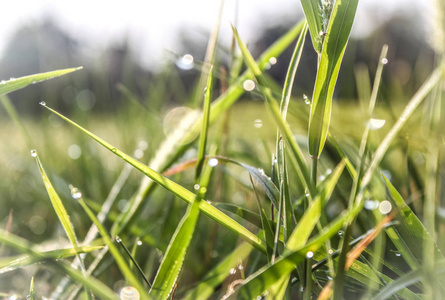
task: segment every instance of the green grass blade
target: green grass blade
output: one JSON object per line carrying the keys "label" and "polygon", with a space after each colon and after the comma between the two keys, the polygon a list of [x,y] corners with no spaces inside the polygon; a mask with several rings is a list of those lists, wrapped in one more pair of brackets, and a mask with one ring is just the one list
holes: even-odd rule
{"label": "green grass blade", "polygon": [[78,67],[76,68],[72,68],[59,70],[43,73],[36,74],[8,80],[9,81],[0,81],[0,95],[3,95],[25,87],[32,84],[64,75],[78,70],[82,69],[82,67]]}
{"label": "green grass blade", "polygon": [[29,296],[27,296],[27,300],[34,300],[36,299],[35,292],[34,277],[31,278],[30,289]]}
{"label": "green grass blade", "polygon": [[[384,299],[388,299],[402,289],[423,280],[425,274],[424,273],[423,269],[417,269],[406,274],[380,290],[372,299],[373,300]],[[433,276],[443,276],[443,273],[445,273],[445,261],[439,261],[441,262],[436,262]]]}
{"label": "green grass blade", "polygon": [[[166,189],[186,202],[191,203],[195,200],[195,196],[193,193],[176,183],[160,174],[128,155],[124,153],[105,141],[69,119],[45,105],[48,110],[57,115],[95,140],[100,144],[125,161]],[[202,212],[225,227],[239,235],[258,249],[263,252],[265,252],[264,242],[244,227],[229,217],[207,202],[201,200],[199,206]]]}
{"label": "green grass blade", "polygon": [[239,296],[235,299],[254,299],[270,288],[274,284],[283,277],[287,275],[294,270],[296,265],[304,261],[308,252],[315,252],[322,246],[324,242],[336,234],[342,227],[345,222],[348,222],[356,216],[361,211],[362,207],[356,207],[351,211],[344,214],[332,222],[321,231],[319,235],[310,240],[306,246],[304,247],[286,254],[279,258],[273,265],[264,267],[244,280],[243,285],[239,288],[238,293],[233,295],[232,298]]}
{"label": "green grass blade", "polygon": [[0,259],[0,274],[14,270],[20,267],[26,266],[40,262],[44,259],[60,259],[74,256],[78,253],[87,253],[98,250],[104,247],[100,246],[81,246],[76,249],[72,248],[66,249],[61,249],[42,252],[35,251],[40,255],[36,256],[31,256],[27,254],[18,256],[10,257],[5,257]]}
{"label": "green grass blade", "polygon": [[198,151],[196,172],[195,179],[195,183],[197,183],[201,174],[205,158],[205,153],[207,141],[209,125],[210,107],[212,97],[213,81],[213,76],[212,72],[213,68],[212,66],[209,70],[205,92],[204,102],[202,127],[201,131]]}
{"label": "green grass blade", "polygon": [[187,292],[183,300],[200,300],[209,299],[215,292],[215,288],[222,284],[224,280],[228,277],[232,269],[237,270],[237,266],[239,270],[240,263],[245,259],[246,259],[253,249],[251,245],[246,243],[243,243],[238,247],[224,259],[220,261],[220,263],[205,276],[195,288]]}
{"label": "green grass blade", "polygon": [[148,299],[146,295],[144,286],[140,282],[133,273],[123,257],[117,248],[112,241],[106,230],[99,221],[95,215],[87,205],[83,199],[84,198],[79,198],[78,200],[80,204],[91,220],[97,227],[102,238],[105,244],[108,248],[120,270],[128,283],[137,289],[141,295],[141,299]]}
{"label": "green grass blade", "polygon": [[337,0],[335,3],[324,42],[313,94],[309,124],[309,136],[308,140],[309,152],[312,157],[319,157],[326,141],[331,115],[331,109],[332,99],[341,63],[354,19],[358,3],[358,0]]}
{"label": "green grass blade", "polygon": [[75,249],[79,248],[78,247],[77,239],[75,234],[74,229],[69,216],[60,198],[55,190],[52,185],[43,167],[39,158],[36,150],[32,150],[31,154],[36,160],[42,179],[48,194],[50,198],[51,203],[56,213],[59,220],[63,227],[65,232],[67,235],[69,240]]}
{"label": "green grass blade", "polygon": [[322,24],[320,8],[320,0],[300,0],[307,21],[314,49],[317,53],[321,53],[322,49],[322,37],[319,35],[322,31]]}
{"label": "green grass blade", "polygon": [[[408,233],[403,235],[402,236],[404,242],[409,242],[408,248],[416,253],[422,253],[421,245],[426,241],[429,243],[433,243],[435,250],[435,255],[439,260],[444,258],[440,250],[435,243],[433,237],[427,231],[423,224],[414,213],[411,209],[406,203],[402,197],[396,189],[383,173],[382,176],[388,189],[390,194],[396,205],[401,217],[400,220],[402,223],[399,227],[403,225],[408,229]],[[398,249],[404,258],[408,257],[408,253],[402,249]],[[421,262],[419,257],[417,259],[419,264]],[[416,268],[416,265],[411,266]]]}
{"label": "green grass blade", "polygon": [[[157,273],[150,291],[150,294],[157,299],[168,299],[172,292],[178,279],[185,257],[194,233],[200,212],[199,204],[205,196],[206,192],[206,189],[210,179],[212,168],[208,165],[202,173],[202,176],[198,176],[199,182],[198,187],[194,186],[197,191],[197,195],[177,227],[170,242]],[[216,152],[216,147],[212,147],[211,151],[212,153]],[[201,158],[204,159],[204,154]]]}
{"label": "green grass blade", "polygon": [[[45,260],[46,264],[58,271],[63,275],[69,276],[73,280],[83,285],[91,291],[97,296],[102,299],[119,299],[119,297],[107,286],[99,280],[93,277],[86,276],[80,271],[59,260],[50,258]],[[4,244],[17,251],[23,253],[30,255],[32,257],[36,257],[42,261],[46,258],[39,253],[33,250],[36,246],[21,238],[9,232],[6,232],[0,229],[0,243]]]}
{"label": "green grass blade", "polygon": [[177,229],[172,238],[156,275],[150,294],[152,296],[156,299],[168,299],[173,289],[178,277],[189,245],[193,235],[199,214],[199,203],[201,200],[196,199],[191,205],[178,226]]}

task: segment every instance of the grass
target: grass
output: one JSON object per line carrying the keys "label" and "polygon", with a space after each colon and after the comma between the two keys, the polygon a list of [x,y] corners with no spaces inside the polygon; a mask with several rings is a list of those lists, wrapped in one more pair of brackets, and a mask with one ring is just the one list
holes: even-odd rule
{"label": "grass", "polygon": [[[2,211],[7,211],[0,235],[0,292],[7,297],[29,297],[124,299],[119,293],[137,293],[141,299],[289,299],[339,299],[352,297],[404,299],[439,299],[445,295],[443,244],[444,217],[440,216],[443,137],[441,131],[445,74],[444,55],[438,49],[436,68],[406,104],[382,104],[379,94],[381,74],[385,72],[387,45],[376,59],[379,66],[372,77],[364,66],[356,73],[361,103],[338,103],[332,100],[339,70],[355,15],[358,0],[339,0],[317,6],[315,2],[301,0],[307,20],[297,24],[258,58],[254,59],[235,27],[233,31],[239,51],[233,53],[227,88],[219,90],[214,87],[220,76],[216,40],[220,23],[216,25],[209,42],[201,76],[190,99],[190,114],[175,118],[169,132],[163,133],[162,119],[167,108],[161,106],[157,111],[141,108],[130,90],[123,86],[118,89],[131,100],[127,108],[113,118],[101,116],[64,115],[42,102],[44,120],[28,120],[18,115],[6,94],[37,81],[67,74],[77,68],[39,74],[0,83],[2,103],[15,125],[2,126],[3,136],[21,136],[15,144],[3,145],[0,164],[7,167],[1,189],[6,199],[28,199],[2,202]],[[302,52],[307,32],[319,58],[317,75],[310,106],[301,98],[292,98],[295,74],[306,53]],[[269,78],[265,67],[272,57],[276,58],[295,41],[295,49],[284,86],[280,88]],[[242,85],[248,78],[256,84],[249,96]],[[236,102],[244,96],[258,100]]]}

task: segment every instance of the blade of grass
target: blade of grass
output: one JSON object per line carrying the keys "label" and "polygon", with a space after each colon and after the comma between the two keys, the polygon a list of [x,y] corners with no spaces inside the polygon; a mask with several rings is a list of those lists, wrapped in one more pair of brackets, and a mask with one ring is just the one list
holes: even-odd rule
{"label": "blade of grass", "polygon": [[[195,230],[200,212],[199,206],[201,201],[203,201],[206,193],[206,189],[209,181],[212,169],[209,165],[204,169],[203,174],[198,176],[199,183],[197,187],[195,186],[197,193],[196,197],[189,207],[186,213],[177,227],[170,242],[154,280],[152,288],[150,290],[150,295],[157,299],[168,299],[172,292],[178,279],[180,271]],[[203,131],[201,140],[206,140],[206,131]],[[216,147],[213,147],[212,152],[216,152]],[[204,150],[201,157],[204,158]]]}
{"label": "blade of grass", "polygon": [[136,277],[131,270],[123,257],[117,248],[112,241],[106,230],[99,221],[95,215],[87,205],[81,196],[78,201],[88,216],[98,229],[101,236],[105,244],[108,248],[120,270],[128,283],[130,284],[138,290],[140,295],[141,295],[141,299],[148,299],[143,285],[139,281]]}
{"label": "blade of grass", "polygon": [[[400,290],[424,279],[424,273],[423,269],[418,269],[407,273],[390,284],[380,290],[371,300],[386,299],[390,298],[391,296],[395,294]],[[439,276],[445,273],[445,261],[442,260],[435,263],[434,275]]]}
{"label": "blade of grass", "polygon": [[[194,201],[195,196],[193,193],[150,168],[124,153],[116,148],[71,120],[45,105],[48,110],[57,115],[95,140],[100,144],[125,161],[178,197],[186,202],[191,203]],[[242,237],[247,241],[256,247],[260,251],[265,252],[264,242],[244,227],[217,209],[206,201],[200,201],[199,206],[202,212],[219,223]]]}
{"label": "blade of grass", "polygon": [[[40,252],[33,250],[40,254],[37,256],[31,256],[27,254],[18,256],[10,257],[5,257],[0,260],[0,274],[8,272],[24,266],[27,266],[33,264],[38,263],[45,259],[60,259],[70,257],[78,255],[77,254],[76,249],[72,248],[67,249],[62,249]],[[80,253],[87,253],[98,250],[104,247],[100,246],[80,246],[77,250],[79,254]]]}
{"label": "blade of grass", "polygon": [[204,102],[202,127],[201,132],[198,150],[197,162],[195,178],[195,184],[197,184],[202,170],[205,158],[205,153],[207,141],[208,132],[209,124],[210,106],[211,102],[213,85],[213,77],[212,73],[213,67],[210,67],[207,80],[207,85],[206,83]]}
{"label": "blade of grass", "polygon": [[35,300],[35,290],[34,281],[34,277],[32,277],[31,280],[30,287],[30,291],[28,297],[27,295],[27,300]]}
{"label": "blade of grass", "polygon": [[322,39],[320,35],[322,31],[322,24],[320,10],[320,0],[301,0],[300,2],[302,6],[308,25],[311,36],[312,42],[314,49],[317,53],[321,53],[322,49]]}
{"label": "blade of grass", "polygon": [[358,0],[337,0],[335,2],[323,45],[321,57],[313,93],[309,125],[309,130],[308,143],[310,155],[315,158],[320,156],[326,140],[331,116],[331,107],[333,94],[337,79],[341,63],[355,16]]}
{"label": "blade of grass", "polygon": [[22,77],[18,78],[13,78],[7,81],[0,81],[0,95],[3,95],[25,87],[32,84],[50,79],[64,75],[78,70],[82,69],[82,67],[77,67],[75,68],[63,69],[49,72],[36,74]]}
{"label": "blade of grass", "polygon": [[232,295],[232,298],[238,296],[240,297],[235,299],[250,299],[255,298],[260,295],[284,276],[285,276],[295,269],[296,265],[304,261],[308,252],[314,252],[322,246],[325,241],[335,235],[345,222],[349,222],[353,218],[361,211],[362,207],[356,207],[351,211],[345,213],[332,222],[327,226],[315,237],[308,242],[305,247],[289,252],[278,259],[273,265],[264,267],[245,279],[242,286],[238,290],[237,294]]}
{"label": "blade of grass", "polygon": [[240,266],[240,262],[247,258],[251,252],[253,248],[250,244],[244,242],[240,245],[231,253],[224,259],[219,262],[217,266],[208,273],[199,283],[195,288],[187,292],[183,299],[184,300],[202,300],[207,299],[215,294],[215,290],[227,277],[230,273],[230,271],[238,266]]}
{"label": "blade of grass", "polygon": [[6,232],[0,229],[0,242],[19,252],[27,254],[38,259],[46,262],[45,265],[49,265],[63,275],[68,276],[73,280],[85,286],[97,296],[103,299],[119,299],[115,293],[107,286],[99,280],[93,277],[86,276],[80,271],[59,260],[54,259],[51,257],[47,258],[40,253],[33,250],[36,246],[25,240],[11,233]]}

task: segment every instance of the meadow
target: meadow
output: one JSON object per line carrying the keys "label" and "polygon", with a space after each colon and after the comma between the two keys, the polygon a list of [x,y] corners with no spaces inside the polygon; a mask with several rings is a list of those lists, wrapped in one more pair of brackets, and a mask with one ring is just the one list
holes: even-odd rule
{"label": "meadow", "polygon": [[[445,294],[445,260],[442,253],[445,247],[445,213],[443,207],[443,101],[445,94],[445,51],[440,41],[435,47],[435,65],[416,90],[405,98],[391,101],[384,98],[392,92],[381,93],[382,77],[392,62],[388,58],[388,45],[382,45],[373,69],[362,65],[354,70],[358,99],[344,99],[334,93],[358,4],[358,0],[314,1],[301,0],[305,17],[255,59],[234,26],[233,33],[236,47],[226,71],[216,55],[219,22],[210,36],[206,54],[193,89],[176,105],[163,101],[164,92],[158,91],[143,98],[124,85],[117,87],[128,101],[124,107],[109,114],[80,110],[63,113],[53,107],[54,101],[40,100],[38,116],[24,117],[17,112],[8,95],[18,90],[72,76],[82,76],[82,68],[68,68],[1,81],[0,99],[7,116],[0,124],[0,164],[3,176],[0,186],[0,296],[9,299],[346,299],[353,297],[367,299],[441,299]],[[304,44],[317,54],[317,73],[311,94],[297,95],[292,91],[300,62],[305,59]],[[281,87],[267,72],[290,46],[293,51],[284,83]],[[184,55],[180,63],[188,65],[191,59]],[[444,36],[445,25],[435,32]]]}

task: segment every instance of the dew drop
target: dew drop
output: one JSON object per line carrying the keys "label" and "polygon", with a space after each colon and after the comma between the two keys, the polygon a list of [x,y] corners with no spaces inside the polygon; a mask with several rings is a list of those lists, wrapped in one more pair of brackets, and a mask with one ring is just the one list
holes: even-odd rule
{"label": "dew drop", "polygon": [[137,246],[141,246],[143,244],[142,241],[137,241]]}
{"label": "dew drop", "polygon": [[146,150],[148,147],[148,142],[144,140],[142,140],[138,142],[138,147],[142,150]]}
{"label": "dew drop", "polygon": [[117,150],[116,148],[112,148],[111,150],[114,154],[115,152],[116,154]]}
{"label": "dew drop", "polygon": [[71,193],[71,195],[73,199],[77,200],[81,198],[82,198],[82,194],[79,189],[71,185],[69,186]]}
{"label": "dew drop", "polygon": [[328,168],[329,169],[326,169],[325,173],[326,175],[330,175],[332,173],[332,169]]}
{"label": "dew drop", "polygon": [[199,193],[202,195],[206,193],[207,191],[206,187],[202,187],[200,188],[199,189]]}
{"label": "dew drop", "polygon": [[117,235],[115,239],[117,243],[121,243],[122,241],[120,237],[118,236]]}
{"label": "dew drop", "polygon": [[401,255],[401,253],[399,251],[395,251],[395,255],[398,257],[402,256]]}
{"label": "dew drop", "polygon": [[140,299],[140,295],[136,288],[135,288],[131,286],[127,286],[127,287],[122,288],[120,292],[120,299],[123,300],[138,300]]}
{"label": "dew drop", "polygon": [[263,121],[260,119],[256,119],[254,122],[254,127],[259,128],[261,128],[263,125]]}
{"label": "dew drop", "polygon": [[390,213],[392,209],[392,204],[387,200],[385,200],[380,203],[379,208],[380,213],[385,214],[386,214]]}
{"label": "dew drop", "polygon": [[200,189],[200,185],[199,184],[195,184],[194,187],[194,189],[198,191]]}
{"label": "dew drop", "polygon": [[366,200],[364,203],[364,208],[368,210],[373,210],[379,207],[379,201],[375,200]]}
{"label": "dew drop", "polygon": [[386,64],[388,63],[388,59],[386,58],[382,58],[381,63],[385,65]]}
{"label": "dew drop", "polygon": [[332,255],[334,252],[334,250],[332,248],[328,250],[328,254]]}
{"label": "dew drop", "polygon": [[12,76],[9,80],[11,81],[15,81],[17,79],[13,77]]}
{"label": "dew drop", "polygon": [[211,167],[216,167],[219,163],[218,159],[216,158],[211,158],[210,160],[209,158],[208,165]]}
{"label": "dew drop", "polygon": [[231,268],[233,269],[230,269],[229,273],[232,275],[234,275],[236,273],[236,269],[235,268]]}
{"label": "dew drop", "polygon": [[324,181],[326,177],[324,175],[320,175],[319,177],[319,181]]}
{"label": "dew drop", "polygon": [[7,82],[5,80],[1,80],[0,83],[1,84],[5,84]]}
{"label": "dew drop", "polygon": [[37,151],[34,149],[30,151],[31,156],[33,157],[37,157]]}
{"label": "dew drop", "polygon": [[371,118],[369,122],[369,128],[372,130],[376,130],[380,129],[385,125],[386,121],[387,120],[381,119],[379,119]]}
{"label": "dew drop", "polygon": [[243,270],[244,269],[243,265],[239,264],[238,267],[239,270]]}
{"label": "dew drop", "polygon": [[41,104],[39,105],[46,106],[46,102],[44,101],[42,101],[38,103]]}
{"label": "dew drop", "polygon": [[211,204],[213,203],[209,200],[205,201],[209,204]]}
{"label": "dew drop", "polygon": [[314,254],[312,251],[308,251],[310,252],[307,252],[306,257],[310,259],[311,258],[315,255]]}
{"label": "dew drop", "polygon": [[327,275],[327,279],[330,281],[334,280],[333,279],[332,277],[328,276]]}
{"label": "dew drop", "polygon": [[311,103],[311,102],[307,95],[305,94],[303,94],[303,99],[305,103],[305,104],[310,105]]}
{"label": "dew drop", "polygon": [[248,79],[243,82],[243,87],[246,91],[250,91],[254,90],[256,85],[254,81],[250,79]]}
{"label": "dew drop", "polygon": [[343,237],[344,233],[341,229],[339,232],[338,230],[338,236]]}

